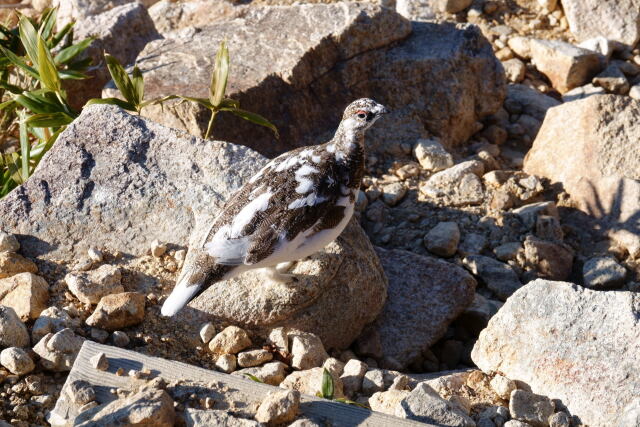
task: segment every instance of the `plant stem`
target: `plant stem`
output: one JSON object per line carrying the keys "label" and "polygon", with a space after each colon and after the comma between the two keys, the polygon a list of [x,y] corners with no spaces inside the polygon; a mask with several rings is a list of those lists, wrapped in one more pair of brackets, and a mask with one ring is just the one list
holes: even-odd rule
{"label": "plant stem", "polygon": [[207,130],[204,139],[208,139],[214,122],[217,111],[213,110],[211,110],[211,117],[209,121]]}

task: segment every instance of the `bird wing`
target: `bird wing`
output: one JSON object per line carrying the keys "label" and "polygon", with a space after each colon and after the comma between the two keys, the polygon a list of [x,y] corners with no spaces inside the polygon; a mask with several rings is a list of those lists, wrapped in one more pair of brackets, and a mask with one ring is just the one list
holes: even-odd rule
{"label": "bird wing", "polygon": [[340,206],[340,199],[347,196],[344,192],[349,192],[342,183],[348,174],[345,166],[329,161],[327,152],[320,147],[302,148],[286,153],[270,162],[247,182],[226,204],[207,237],[204,249],[220,265],[252,265],[258,263],[295,238],[300,233],[314,233],[334,226],[343,218],[345,206]]}

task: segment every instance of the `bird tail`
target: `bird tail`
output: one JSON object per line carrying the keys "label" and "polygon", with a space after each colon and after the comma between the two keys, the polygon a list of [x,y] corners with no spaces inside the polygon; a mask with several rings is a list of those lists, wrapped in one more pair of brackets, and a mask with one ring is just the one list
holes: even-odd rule
{"label": "bird tail", "polygon": [[204,254],[199,254],[194,257],[187,256],[183,268],[174,288],[169,296],[165,301],[161,309],[161,316],[170,317],[176,314],[193,299],[199,295],[212,284],[220,280],[230,271],[232,267],[217,264]]}

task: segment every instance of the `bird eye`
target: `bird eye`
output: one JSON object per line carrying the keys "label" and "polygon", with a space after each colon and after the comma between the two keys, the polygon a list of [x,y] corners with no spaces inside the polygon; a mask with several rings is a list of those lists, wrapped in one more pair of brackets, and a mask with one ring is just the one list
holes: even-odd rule
{"label": "bird eye", "polygon": [[356,113],[359,118],[363,119],[367,117],[367,115],[366,111],[360,110],[356,112]]}

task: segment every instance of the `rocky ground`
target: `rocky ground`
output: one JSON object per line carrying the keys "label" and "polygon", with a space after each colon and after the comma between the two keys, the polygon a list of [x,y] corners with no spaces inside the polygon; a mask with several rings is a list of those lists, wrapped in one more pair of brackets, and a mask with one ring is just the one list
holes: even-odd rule
{"label": "rocky ground", "polygon": [[[206,97],[214,45],[227,37],[231,52],[230,96],[276,123],[282,136],[278,142],[267,132],[223,116],[216,125],[214,142],[192,137],[205,134],[207,114],[188,103],[147,109],[137,118],[111,106],[90,106],[61,137],[30,180],[0,202],[0,396],[0,417],[14,425],[45,425],[83,340],[91,340],[237,375],[250,374],[263,382],[291,390],[244,411],[216,412],[216,422],[291,423],[301,394],[317,394],[324,366],[333,376],[337,393],[379,412],[434,424],[454,426],[640,426],[640,350],[638,258],[640,254],[639,206],[640,52],[637,48],[640,6],[637,2],[589,1],[410,0],[355,2],[266,0],[195,2],[61,2],[59,24],[77,18],[77,37],[98,35],[89,53],[98,58],[104,48],[125,63],[137,63],[144,72],[148,98],[174,93]],[[280,286],[252,273],[212,287],[175,319],[163,319],[158,313],[183,264],[190,235],[208,222],[225,199],[267,159],[296,146],[321,142],[330,137],[345,104],[360,96],[372,96],[393,110],[367,134],[367,172],[352,225],[321,254],[299,262],[291,271],[300,277],[299,287]],[[180,399],[172,388],[158,384],[129,393],[110,407],[96,406],[90,384],[76,384],[70,397],[84,412],[76,422],[99,423],[126,405],[158,401],[158,425],[199,425],[193,412],[214,409],[212,401]],[[111,89],[105,68],[97,68],[93,79],[67,89],[78,104]],[[33,1],[25,13],[38,13],[46,3]],[[295,426],[323,424],[318,420],[297,420]],[[215,422],[200,412],[200,425]],[[283,419],[273,417],[284,407]]]}

